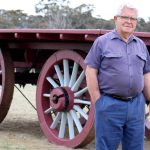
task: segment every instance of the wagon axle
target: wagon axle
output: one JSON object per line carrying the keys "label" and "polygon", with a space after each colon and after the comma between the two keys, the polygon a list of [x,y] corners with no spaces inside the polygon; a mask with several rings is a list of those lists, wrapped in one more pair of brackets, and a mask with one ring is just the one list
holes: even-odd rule
{"label": "wagon axle", "polygon": [[57,87],[59,88],[54,88],[51,92],[50,101],[50,105],[54,110],[61,111],[69,111],[73,108],[74,100],[74,96],[73,91],[70,91],[72,90],[68,87]]}

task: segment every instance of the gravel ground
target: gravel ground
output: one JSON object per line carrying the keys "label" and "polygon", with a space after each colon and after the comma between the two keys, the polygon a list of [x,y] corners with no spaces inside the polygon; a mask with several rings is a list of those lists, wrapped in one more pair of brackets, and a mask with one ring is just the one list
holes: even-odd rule
{"label": "gravel ground", "polygon": [[[57,150],[73,150],[73,149],[55,145],[56,144],[49,143],[48,141],[42,132],[39,125],[37,116],[36,112],[32,107],[25,99],[15,87],[13,102],[12,100],[12,102],[11,107],[8,114],[5,119],[0,125],[0,150]],[[35,107],[35,92],[36,88],[35,86],[27,85],[24,89],[22,88],[20,89],[29,99],[33,104]],[[83,148],[77,150],[94,150],[95,148],[95,144],[93,140],[91,143]],[[150,140],[145,140],[145,150],[150,150]]]}

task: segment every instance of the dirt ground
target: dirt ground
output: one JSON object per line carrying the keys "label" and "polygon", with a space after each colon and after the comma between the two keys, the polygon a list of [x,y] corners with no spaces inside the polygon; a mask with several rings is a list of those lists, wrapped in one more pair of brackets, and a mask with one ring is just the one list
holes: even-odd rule
{"label": "dirt ground", "polygon": [[[38,120],[36,112],[32,107],[25,99],[15,87],[13,102],[12,100],[12,102],[11,107],[8,114],[5,119],[0,125],[0,150],[57,150],[74,150],[70,148],[66,148],[62,146],[58,146],[54,144],[48,142],[48,141],[42,132],[39,126]],[[23,88],[20,89],[29,99],[33,104],[35,107],[35,93],[36,87],[28,85],[23,89]],[[83,148],[77,150],[94,150],[95,148],[95,144],[93,140],[91,143]],[[145,139],[145,150],[150,150],[150,140]]]}

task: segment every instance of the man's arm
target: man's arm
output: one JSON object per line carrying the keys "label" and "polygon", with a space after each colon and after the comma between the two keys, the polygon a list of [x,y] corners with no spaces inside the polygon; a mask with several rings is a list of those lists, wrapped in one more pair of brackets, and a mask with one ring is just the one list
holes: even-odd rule
{"label": "man's arm", "polygon": [[96,100],[101,97],[98,83],[97,76],[98,72],[97,69],[91,67],[87,65],[86,70],[86,78],[88,90],[92,100],[93,104],[95,104]]}
{"label": "man's arm", "polygon": [[143,92],[146,100],[149,101],[150,101],[150,73],[146,73],[145,75],[144,73],[144,88]]}

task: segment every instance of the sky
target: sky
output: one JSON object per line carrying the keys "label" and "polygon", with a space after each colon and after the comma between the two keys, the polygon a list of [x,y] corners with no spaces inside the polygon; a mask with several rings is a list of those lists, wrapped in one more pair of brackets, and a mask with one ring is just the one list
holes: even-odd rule
{"label": "sky", "polygon": [[[137,8],[139,12],[139,17],[140,17],[144,18],[147,22],[150,15],[150,0],[113,0],[70,0],[71,3],[70,6],[73,7],[73,8],[78,6],[83,3],[86,4],[93,4],[95,8],[94,9],[93,15],[95,16],[99,16],[98,15],[102,18],[107,20],[112,19],[116,12],[118,7],[123,3],[126,2],[128,2]],[[33,14],[34,16],[35,14],[35,4],[36,4],[41,0],[0,0],[0,9],[11,10],[15,10],[19,9],[24,11],[23,12],[28,14],[29,15]]]}

